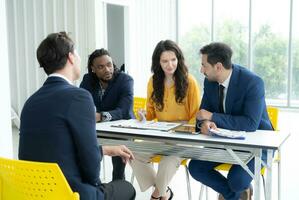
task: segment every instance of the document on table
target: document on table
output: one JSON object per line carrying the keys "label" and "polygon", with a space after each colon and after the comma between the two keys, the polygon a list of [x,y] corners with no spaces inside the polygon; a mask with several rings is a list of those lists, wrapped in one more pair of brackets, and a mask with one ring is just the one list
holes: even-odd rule
{"label": "document on table", "polygon": [[124,120],[117,123],[111,125],[112,127],[127,128],[140,129],[157,130],[164,131],[168,131],[177,127],[181,125],[181,123],[162,122],[148,121],[139,121],[135,119],[131,119],[129,120]]}
{"label": "document on table", "polygon": [[218,130],[212,129],[209,130],[209,134],[213,136],[220,137],[235,139],[245,139],[245,131],[235,131],[224,129],[218,128]]}

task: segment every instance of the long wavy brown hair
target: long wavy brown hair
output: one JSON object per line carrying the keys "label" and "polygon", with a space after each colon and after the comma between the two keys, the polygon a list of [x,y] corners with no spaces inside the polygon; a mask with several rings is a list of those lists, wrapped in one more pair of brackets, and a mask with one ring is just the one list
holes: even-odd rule
{"label": "long wavy brown hair", "polygon": [[185,63],[185,60],[182,52],[178,45],[174,42],[170,40],[161,40],[156,46],[153,53],[152,57],[152,61],[151,70],[153,74],[153,91],[151,97],[159,111],[162,111],[164,107],[163,99],[164,97],[164,85],[165,75],[163,70],[160,64],[160,58],[161,54],[165,51],[170,51],[174,52],[176,56],[178,61],[177,68],[174,74],[175,90],[175,99],[178,104],[183,103],[184,98],[185,98],[188,86],[188,69]]}

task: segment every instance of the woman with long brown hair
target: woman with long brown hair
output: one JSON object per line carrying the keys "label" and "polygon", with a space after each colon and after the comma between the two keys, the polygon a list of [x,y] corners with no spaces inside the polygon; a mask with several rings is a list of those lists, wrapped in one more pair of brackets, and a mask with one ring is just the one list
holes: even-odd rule
{"label": "woman with long brown hair", "polygon": [[[176,43],[170,40],[163,41],[160,41],[156,46],[152,56],[152,63],[151,70],[153,74],[148,83],[147,90],[146,120],[150,120],[156,119],[160,121],[177,122],[195,124],[196,113],[198,110],[200,102],[199,88],[193,76],[188,73],[188,69],[185,63],[183,53]],[[131,164],[134,173],[142,191],[146,190],[153,185],[155,188],[151,196],[152,200],[158,199],[163,200],[172,199],[173,193],[168,185],[180,165],[180,162],[184,159],[174,156],[163,156],[159,164],[158,172],[156,173],[152,165],[148,162],[153,155],[135,154],[136,159]]]}

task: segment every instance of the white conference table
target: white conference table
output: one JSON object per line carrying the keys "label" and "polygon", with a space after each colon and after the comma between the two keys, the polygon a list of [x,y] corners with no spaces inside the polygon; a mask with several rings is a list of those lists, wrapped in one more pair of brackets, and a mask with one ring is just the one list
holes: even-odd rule
{"label": "white conference table", "polygon": [[[138,152],[163,155],[174,155],[185,158],[198,159],[202,160],[235,164],[241,165],[249,174],[254,180],[254,199],[256,200],[260,199],[260,173],[253,174],[248,168],[246,164],[252,159],[255,159],[255,172],[261,170],[261,164],[263,163],[266,167],[266,199],[271,199],[272,189],[272,156],[274,151],[280,151],[281,146],[290,135],[289,133],[278,132],[277,134],[273,131],[264,131],[260,130],[253,132],[246,132],[244,140],[215,137],[201,134],[195,135],[191,134],[153,130],[135,129],[129,128],[111,127],[111,125],[119,124],[121,120],[117,121],[97,123],[96,126],[97,134],[100,145],[115,145],[122,144],[127,146],[134,152]],[[267,159],[267,164],[261,160],[262,150],[263,149],[267,150],[268,154]],[[281,177],[280,166],[279,164],[278,173],[278,199],[280,199],[280,183]]]}

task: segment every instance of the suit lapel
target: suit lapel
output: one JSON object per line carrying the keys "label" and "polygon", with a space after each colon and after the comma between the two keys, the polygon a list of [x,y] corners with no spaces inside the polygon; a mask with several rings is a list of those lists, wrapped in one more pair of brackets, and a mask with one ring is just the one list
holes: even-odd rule
{"label": "suit lapel", "polygon": [[237,95],[238,91],[237,88],[239,80],[238,81],[239,73],[239,67],[235,65],[232,65],[233,69],[229,85],[226,96],[225,107],[226,114],[231,114],[233,106],[233,102],[234,103],[236,98],[238,94]]}

